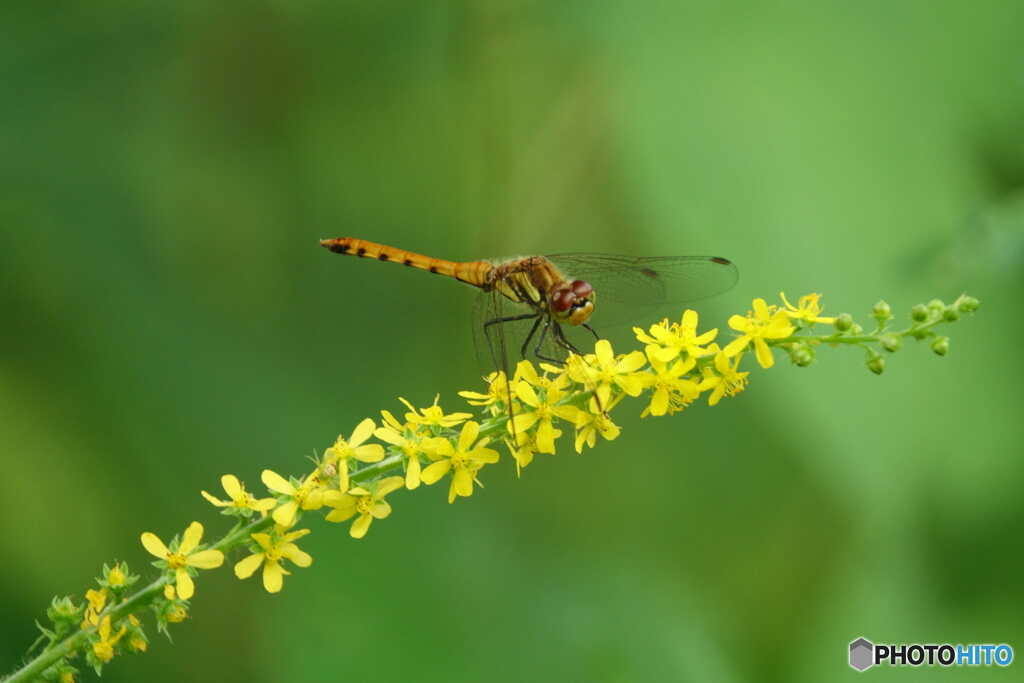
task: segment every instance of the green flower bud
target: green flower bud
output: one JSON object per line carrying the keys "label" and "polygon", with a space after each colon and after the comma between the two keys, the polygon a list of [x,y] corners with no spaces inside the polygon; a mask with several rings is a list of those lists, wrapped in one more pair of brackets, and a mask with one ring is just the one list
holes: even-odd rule
{"label": "green flower bud", "polygon": [[911,311],[911,317],[913,321],[918,323],[925,322],[929,316],[929,310],[924,304],[916,304]]}
{"label": "green flower bud", "polygon": [[954,306],[948,306],[943,312],[943,319],[948,322],[953,322],[959,320],[960,316],[958,309]]}
{"label": "green flower bud", "polygon": [[880,336],[879,342],[883,349],[889,352],[894,352],[900,349],[902,345],[902,341],[900,337],[895,334],[888,333]]}
{"label": "green flower bud", "polygon": [[881,323],[887,322],[887,321],[892,319],[891,306],[885,301],[880,299],[874,306],[872,310],[872,316]]}
{"label": "green flower bud", "polygon": [[797,344],[790,350],[790,358],[793,363],[799,367],[807,367],[814,361],[814,352],[812,348],[805,344]]}
{"label": "green flower bud", "polygon": [[885,359],[878,355],[874,355],[867,360],[866,364],[869,370],[879,376],[884,371],[885,365]]}
{"label": "green flower bud", "polygon": [[937,336],[931,343],[931,348],[934,353],[940,356],[946,356],[949,350],[949,337]]}
{"label": "green flower bud", "polygon": [[965,294],[962,294],[954,304],[960,312],[972,313],[976,311],[980,305],[980,300]]}
{"label": "green flower bud", "polygon": [[853,320],[851,315],[847,313],[843,313],[837,316],[833,324],[836,330],[841,333],[849,331],[853,324]]}
{"label": "green flower bud", "polygon": [[944,311],[946,307],[944,303],[939,299],[933,299],[927,303],[927,307],[932,315],[940,315]]}

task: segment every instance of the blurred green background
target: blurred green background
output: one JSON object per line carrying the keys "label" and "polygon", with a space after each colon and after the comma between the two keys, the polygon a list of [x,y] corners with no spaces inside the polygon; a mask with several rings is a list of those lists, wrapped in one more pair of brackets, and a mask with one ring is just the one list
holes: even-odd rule
{"label": "blurred green background", "polygon": [[[197,493],[232,471],[256,489],[262,468],[299,473],[309,455],[381,408],[400,409],[396,396],[457,408],[455,392],[479,382],[469,329],[472,290],[414,271],[329,255],[318,238],[353,235],[454,259],[579,250],[633,254],[719,253],[738,262],[742,280],[732,292],[700,307],[705,324],[720,326],[754,297],[822,291],[828,311],[850,310],[862,320],[882,296],[904,317],[913,303],[970,292],[984,302],[977,317],[953,326],[950,358],[910,345],[876,378],[855,350],[822,351],[809,371],[781,362],[738,399],[641,424],[635,402],[620,411],[625,434],[589,453],[540,457],[517,482],[509,459],[483,473],[487,489],[449,507],[445,484],[393,496],[395,514],[357,543],[340,527],[310,520],[313,567],[296,571],[276,597],[224,570],[202,575],[191,619],[143,656],[115,659],[103,680],[319,681],[816,681],[847,678],[846,644],[861,634],[877,642],[1010,642],[1024,656],[1020,532],[1024,519],[1019,329],[1024,241],[1024,14],[1017,0],[962,2],[285,2],[156,3],[103,0],[89,3],[5,3],[0,22],[0,413],[5,491],[0,497],[3,672],[17,665],[52,594],[82,594],[103,562],[121,558],[151,577],[138,534],[149,529],[166,539],[197,518],[213,533],[222,522]],[[971,679],[976,669],[928,673]],[[871,674],[906,681],[907,670]]]}

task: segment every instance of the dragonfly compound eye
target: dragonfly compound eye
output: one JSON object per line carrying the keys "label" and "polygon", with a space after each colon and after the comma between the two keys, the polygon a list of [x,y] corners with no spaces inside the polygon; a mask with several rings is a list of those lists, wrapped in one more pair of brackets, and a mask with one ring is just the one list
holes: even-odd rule
{"label": "dragonfly compound eye", "polygon": [[573,291],[578,298],[583,299],[590,297],[594,291],[592,285],[588,282],[580,280],[575,280],[570,285],[571,290]]}
{"label": "dragonfly compound eye", "polygon": [[558,313],[564,313],[572,307],[576,299],[576,294],[569,289],[562,289],[554,293],[551,304],[553,310]]}

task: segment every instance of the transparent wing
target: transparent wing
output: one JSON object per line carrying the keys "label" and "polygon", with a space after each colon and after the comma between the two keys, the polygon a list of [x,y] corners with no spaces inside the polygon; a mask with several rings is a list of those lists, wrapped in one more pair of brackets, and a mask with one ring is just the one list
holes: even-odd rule
{"label": "transparent wing", "polygon": [[696,301],[723,293],[732,288],[738,280],[738,271],[735,265],[725,258],[706,256],[677,256],[633,257],[603,254],[570,253],[547,256],[567,278],[585,280],[593,285],[595,293],[595,309],[593,320],[595,325],[615,325],[627,322],[639,322],[645,312],[663,307],[667,304],[682,304]]}

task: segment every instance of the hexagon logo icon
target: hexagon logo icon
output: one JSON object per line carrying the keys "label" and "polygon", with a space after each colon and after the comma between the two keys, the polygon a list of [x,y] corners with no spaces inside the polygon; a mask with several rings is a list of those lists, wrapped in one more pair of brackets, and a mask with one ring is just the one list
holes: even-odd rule
{"label": "hexagon logo icon", "polygon": [[873,643],[862,637],[861,637],[849,643],[849,665],[853,668],[859,671],[864,671],[874,665],[873,658]]}

